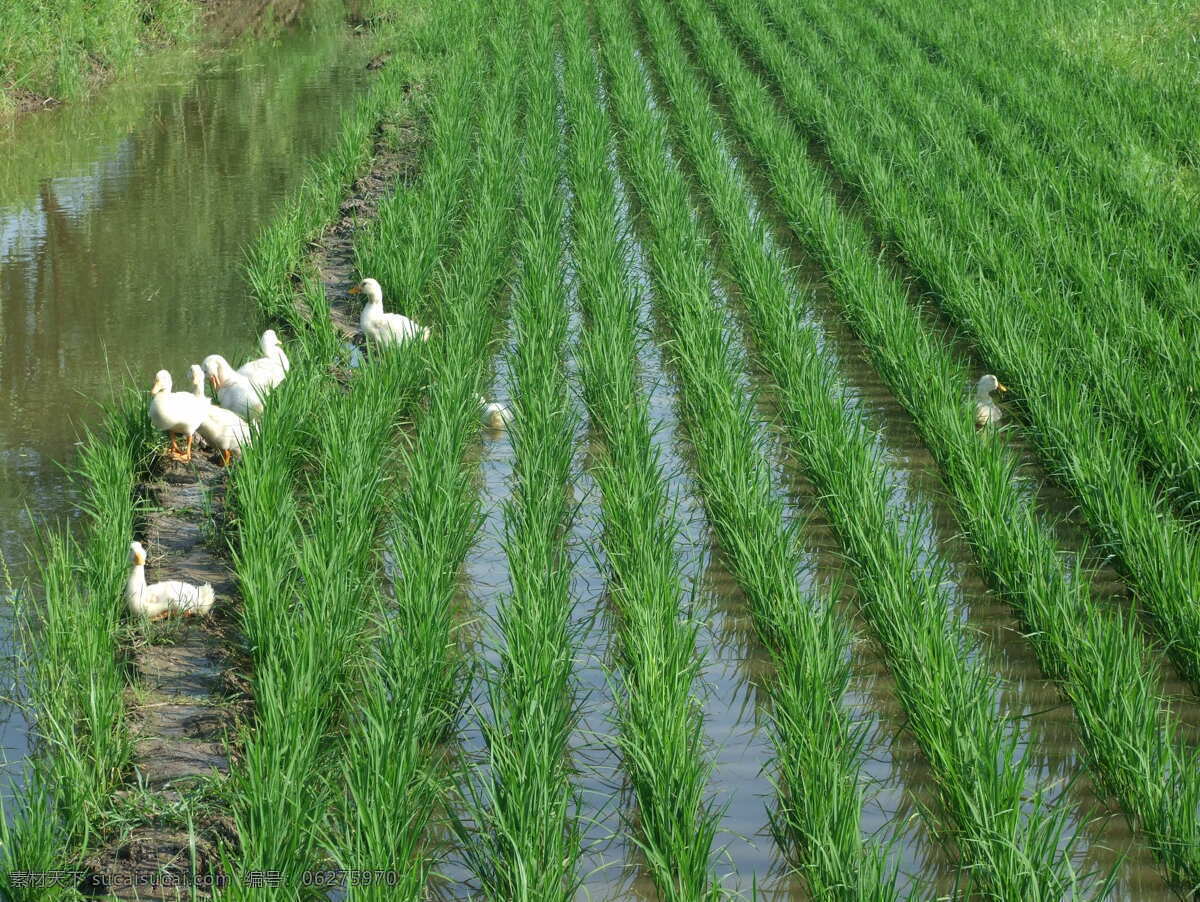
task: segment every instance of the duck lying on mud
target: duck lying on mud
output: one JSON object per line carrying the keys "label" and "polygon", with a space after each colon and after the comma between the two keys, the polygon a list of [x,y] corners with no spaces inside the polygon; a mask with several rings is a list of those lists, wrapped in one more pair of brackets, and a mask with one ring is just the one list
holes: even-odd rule
{"label": "duck lying on mud", "polygon": [[206,615],[211,611],[215,598],[212,586],[206,583],[198,586],[178,580],[163,581],[148,585],[145,578],[146,551],[140,542],[134,541],[129,545],[131,569],[126,586],[126,603],[133,614],[155,620],[163,618],[174,612],[190,615]]}

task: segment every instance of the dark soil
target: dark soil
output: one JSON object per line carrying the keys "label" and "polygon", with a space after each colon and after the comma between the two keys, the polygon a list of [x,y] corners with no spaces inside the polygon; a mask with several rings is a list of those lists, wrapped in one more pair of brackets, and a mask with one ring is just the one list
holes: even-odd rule
{"label": "dark soil", "polygon": [[225,521],[225,472],[219,465],[219,455],[196,449],[189,464],[164,459],[155,476],[140,486],[152,510],[145,517],[142,539],[148,551],[147,580],[176,579],[213,586],[217,601],[210,615],[148,626],[146,642],[130,650],[130,686],[125,696],[134,749],[128,788],[118,793],[113,807],[127,823],[119,835],[87,861],[83,892],[123,899],[187,899],[194,884],[220,878],[219,848],[237,849],[234,824],[209,804],[214,785],[227,776],[236,725],[250,707],[240,675],[247,668],[237,635],[237,588],[219,535]]}

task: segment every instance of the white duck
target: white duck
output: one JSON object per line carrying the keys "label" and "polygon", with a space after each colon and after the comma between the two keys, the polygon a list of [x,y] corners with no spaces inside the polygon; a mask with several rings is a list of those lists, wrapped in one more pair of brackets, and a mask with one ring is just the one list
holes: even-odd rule
{"label": "white duck", "polygon": [[147,554],[139,541],[130,542],[130,561],[132,566],[126,587],[126,602],[131,612],[136,615],[148,617],[153,620],[166,616],[173,611],[178,611],[186,615],[205,615],[212,609],[215,598],[212,586],[208,583],[198,586],[178,580],[163,581],[147,586],[144,569]]}
{"label": "white duck", "polygon": [[400,314],[385,313],[383,309],[382,289],[377,281],[372,278],[366,278],[349,290],[350,294],[364,293],[367,299],[360,316],[360,330],[371,340],[380,344],[400,343],[418,336],[427,341],[430,336],[430,328],[421,326],[411,319]]}
{"label": "white duck", "polygon": [[977,426],[997,425],[1002,417],[1001,410],[991,397],[993,391],[1007,392],[1007,388],[1001,383],[995,375],[989,374],[982,376],[976,386],[975,411],[975,421]]}
{"label": "white duck", "polygon": [[210,355],[203,360],[203,370],[210,380],[221,406],[248,420],[261,416],[263,409],[262,394],[244,374],[236,370],[221,355]]}
{"label": "white duck", "polygon": [[290,370],[290,362],[280,342],[276,333],[273,329],[267,329],[260,338],[260,349],[264,357],[274,359],[285,374]]}
{"label": "white duck", "polygon": [[512,423],[514,419],[514,412],[507,406],[498,402],[488,402],[485,397],[480,396],[483,423],[493,429],[503,429]]}
{"label": "white duck", "polygon": [[[238,373],[250,381],[260,394],[264,395],[281,383],[286,376],[287,368],[282,361],[274,354],[273,349],[283,353],[273,330],[269,330],[260,339],[260,348],[265,356],[248,361],[237,369]],[[267,337],[268,333],[274,338],[273,346]]]}
{"label": "white duck", "polygon": [[[172,378],[167,370],[159,370],[151,390],[151,399],[148,412],[150,421],[156,428],[169,433],[171,440],[170,454],[174,459],[185,462],[190,461],[194,434],[206,417],[210,403],[207,398],[197,398],[194,393],[172,391]],[[176,437],[181,435],[187,436],[186,451],[179,451]]]}
{"label": "white duck", "polygon": [[[232,451],[239,451],[251,443],[251,431],[246,421],[232,411],[213,405],[209,401],[209,409],[206,417],[199,427],[199,433],[209,445],[222,451],[224,465],[229,467]],[[204,384],[204,376],[200,366],[193,364],[190,369],[195,396],[206,399]]]}

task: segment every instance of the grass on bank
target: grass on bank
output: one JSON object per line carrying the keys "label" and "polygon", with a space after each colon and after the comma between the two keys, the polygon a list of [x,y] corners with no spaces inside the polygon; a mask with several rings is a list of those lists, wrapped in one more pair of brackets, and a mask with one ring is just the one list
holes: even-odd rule
{"label": "grass on bank", "polygon": [[23,95],[48,96],[61,100],[77,97],[107,73],[128,69],[141,51],[149,47],[186,40],[194,32],[199,7],[190,0],[58,0],[6,0],[0,7],[0,113],[17,103]]}

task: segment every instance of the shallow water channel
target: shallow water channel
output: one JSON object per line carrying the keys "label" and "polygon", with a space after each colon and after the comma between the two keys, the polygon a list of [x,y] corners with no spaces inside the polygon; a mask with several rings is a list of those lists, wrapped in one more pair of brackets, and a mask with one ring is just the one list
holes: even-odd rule
{"label": "shallow water channel", "polygon": [[[260,325],[243,277],[244,251],[303,177],[305,161],[331,145],[343,108],[366,82],[370,43],[339,28],[298,27],[269,43],[255,42],[222,53],[151,59],[135,80],[112,85],[92,101],[0,123],[0,548],[17,585],[34,575],[26,550],[34,525],[73,519],[75,498],[59,463],[70,460],[82,428],[99,420],[98,402],[130,383],[148,390],[156,369],[168,368],[178,384],[186,378],[187,366],[214,352],[240,362],[254,349]],[[8,763],[25,757],[25,728],[18,713],[5,706],[0,737]],[[8,649],[12,610],[0,609],[0,639]]]}

